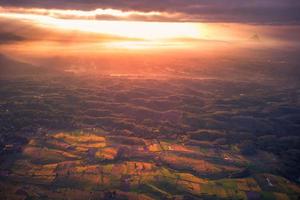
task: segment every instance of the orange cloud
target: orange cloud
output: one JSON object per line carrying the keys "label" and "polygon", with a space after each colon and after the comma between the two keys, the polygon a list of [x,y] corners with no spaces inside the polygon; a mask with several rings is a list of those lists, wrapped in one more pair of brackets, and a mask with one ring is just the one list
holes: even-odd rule
{"label": "orange cloud", "polygon": [[172,21],[180,21],[184,20],[184,16],[179,13],[158,12],[152,11],[148,12],[134,11],[125,11],[113,9],[97,9],[89,11],[77,10],[71,10],[53,9],[31,8],[4,7],[0,7],[0,12],[4,13],[17,14],[27,14],[38,15],[49,16],[54,18],[63,19],[86,19],[109,20],[115,20],[138,21],[159,21],[157,22],[165,21],[163,22]]}
{"label": "orange cloud", "polygon": [[[112,9],[121,11],[134,15],[136,14],[127,12],[135,12],[138,16],[148,20],[157,20],[162,16],[168,20],[196,22],[240,23],[257,24],[299,24],[300,20],[299,10],[300,8],[300,4],[299,0],[253,0],[249,1],[241,0],[228,0],[224,1],[216,0],[143,0],[110,0],[106,1],[84,0],[0,0],[0,6],[8,6],[22,8],[34,8],[72,10],[81,10],[89,12],[89,14],[94,15],[94,11],[100,8],[106,10]],[[158,19],[155,12],[153,18],[144,13],[152,13],[154,11],[158,13],[177,14],[181,15],[178,17],[171,16],[171,17],[159,14],[159,18]],[[107,14],[100,12],[100,16],[108,18]],[[108,15],[112,17],[117,17],[109,13]]]}

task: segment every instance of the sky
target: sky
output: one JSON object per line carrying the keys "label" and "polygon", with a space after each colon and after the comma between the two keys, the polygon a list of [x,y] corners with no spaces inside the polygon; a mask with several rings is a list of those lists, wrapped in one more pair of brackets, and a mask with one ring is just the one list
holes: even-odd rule
{"label": "sky", "polygon": [[300,0],[253,0],[249,1],[241,0],[143,0],[136,1],[130,0],[104,0],[100,1],[88,0],[0,0],[0,51],[7,52],[16,52],[49,53],[63,50],[71,52],[89,51],[98,52],[114,50],[135,50],[189,49],[200,50],[228,46],[255,46],[259,45],[269,48],[298,48],[300,29]]}
{"label": "sky", "polygon": [[[18,0],[1,0],[0,2],[1,6],[10,7],[27,8],[61,9],[92,11],[100,8],[105,9],[112,9],[126,11],[134,11],[141,12],[141,15],[133,13],[132,18],[136,19],[160,21],[190,21],[213,22],[236,22],[243,23],[266,24],[299,24],[300,14],[299,15],[300,3],[298,0],[253,0],[249,1],[241,0],[163,0],[165,1],[157,0],[121,0],[103,0],[101,1],[91,0]],[[167,14],[172,14],[177,13],[177,16],[160,15],[146,16],[142,14],[146,12],[163,12]],[[109,13],[97,16],[98,17],[104,19],[115,19],[115,16]]]}

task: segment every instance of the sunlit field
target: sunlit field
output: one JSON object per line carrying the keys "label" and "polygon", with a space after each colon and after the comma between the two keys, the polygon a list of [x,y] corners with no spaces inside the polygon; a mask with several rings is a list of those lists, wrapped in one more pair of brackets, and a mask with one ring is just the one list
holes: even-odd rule
{"label": "sunlit field", "polygon": [[147,1],[106,2],[53,0],[21,2],[4,0],[0,6],[0,200],[50,199],[138,200],[298,200],[300,196],[300,135],[300,69],[299,18],[294,9],[300,7],[298,2],[266,1],[262,3],[257,1],[250,3],[234,0],[222,5],[217,2],[196,2],[177,0],[167,5],[163,2]]}

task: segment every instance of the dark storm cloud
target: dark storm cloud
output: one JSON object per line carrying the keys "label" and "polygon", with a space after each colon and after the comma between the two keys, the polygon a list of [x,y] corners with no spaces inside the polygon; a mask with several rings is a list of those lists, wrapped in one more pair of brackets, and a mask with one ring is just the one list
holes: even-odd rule
{"label": "dark storm cloud", "polygon": [[0,0],[0,5],[3,6],[30,7],[68,9],[91,10],[99,8],[108,8],[124,10],[149,11],[180,12],[179,13],[183,14],[183,18],[176,19],[179,21],[192,21],[215,22],[239,22],[265,24],[300,24],[300,0],[253,0],[249,1],[245,0],[163,0],[111,0],[104,0],[100,1],[92,0],[14,0]]}

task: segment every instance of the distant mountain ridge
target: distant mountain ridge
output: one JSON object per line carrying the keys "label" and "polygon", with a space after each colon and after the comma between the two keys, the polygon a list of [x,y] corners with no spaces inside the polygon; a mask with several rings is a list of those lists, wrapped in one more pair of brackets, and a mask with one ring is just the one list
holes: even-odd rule
{"label": "distant mountain ridge", "polygon": [[257,42],[261,42],[261,40],[258,34],[255,34],[249,38],[251,40],[249,41]]}

